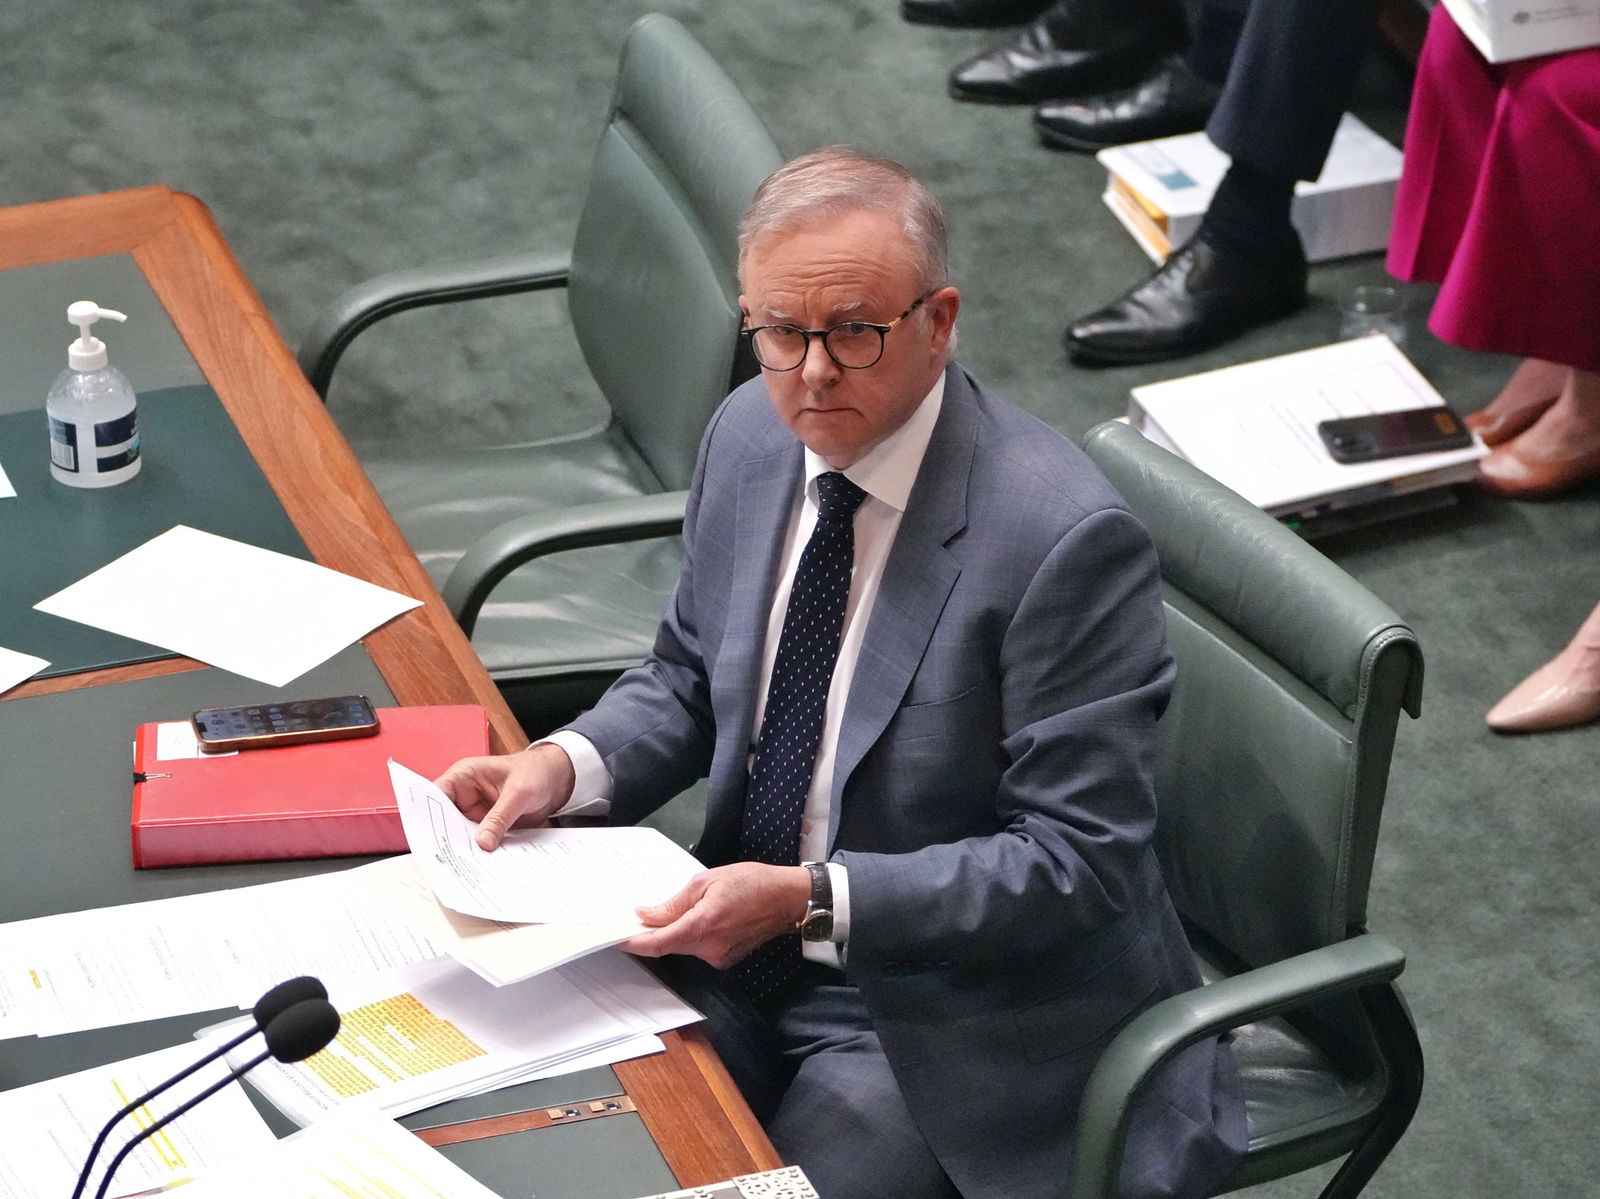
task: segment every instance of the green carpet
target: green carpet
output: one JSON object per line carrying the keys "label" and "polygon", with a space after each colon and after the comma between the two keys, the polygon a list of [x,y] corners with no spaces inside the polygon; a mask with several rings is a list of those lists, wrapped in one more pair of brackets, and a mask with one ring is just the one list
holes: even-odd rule
{"label": "green carpet", "polygon": [[[11,204],[161,182],[205,199],[291,345],[340,290],[382,270],[562,245],[570,238],[623,31],[648,5],[638,0],[437,4],[414,0],[298,0],[226,6],[194,0],[133,0],[115,5],[10,4],[0,18],[6,50],[0,203]],[[1583,1079],[1600,1068],[1594,1025],[1600,1006],[1586,985],[1600,904],[1595,872],[1577,863],[1595,841],[1594,771],[1600,728],[1524,739],[1496,739],[1481,724],[1486,707],[1566,641],[1600,592],[1594,554],[1600,511],[1592,491],[1558,503],[1522,506],[1471,498],[1452,511],[1322,543],[1324,549],[1414,623],[1428,656],[1424,719],[1401,729],[1370,909],[1373,926],[1409,951],[1404,987],[1422,1032],[1430,1073],[1419,1119],[1366,1193],[1380,1198],[1588,1195],[1600,1166],[1600,1100]],[[728,69],[788,152],[849,140],[902,159],[934,187],[951,210],[956,278],[964,293],[959,356],[989,383],[1073,436],[1124,409],[1129,385],[1326,342],[1348,289],[1384,277],[1376,256],[1314,268],[1312,305],[1300,315],[1189,363],[1098,371],[1069,367],[1057,345],[1062,326],[1141,279],[1150,265],[1098,201],[1104,177],[1092,161],[1038,148],[1023,110],[954,104],[944,92],[947,68],[995,36],[912,27],[899,20],[892,0],[663,0]],[[586,427],[599,413],[555,297],[405,315],[363,338],[341,371],[332,406],[357,447],[480,443]],[[1512,365],[1440,346],[1422,328],[1428,289],[1412,289],[1412,356],[1441,391],[1469,411],[1492,395]],[[1373,54],[1356,109],[1391,137],[1403,126],[1405,78],[1383,54]],[[1256,1191],[1277,1197],[1315,1193],[1304,1179]]]}

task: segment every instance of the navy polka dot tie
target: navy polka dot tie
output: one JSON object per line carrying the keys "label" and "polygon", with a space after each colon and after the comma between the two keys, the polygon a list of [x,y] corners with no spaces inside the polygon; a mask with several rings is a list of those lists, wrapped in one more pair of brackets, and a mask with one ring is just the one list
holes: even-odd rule
{"label": "navy polka dot tie", "polygon": [[[740,859],[787,866],[798,865],[801,821],[823,727],[825,707],[840,644],[854,558],[853,518],[866,493],[839,472],[818,475],[819,514],[814,530],[799,559],[785,615],[769,687],[745,808],[740,847]],[[798,936],[789,935],[765,944],[737,967],[740,980],[756,999],[769,998],[797,973],[801,960]]]}

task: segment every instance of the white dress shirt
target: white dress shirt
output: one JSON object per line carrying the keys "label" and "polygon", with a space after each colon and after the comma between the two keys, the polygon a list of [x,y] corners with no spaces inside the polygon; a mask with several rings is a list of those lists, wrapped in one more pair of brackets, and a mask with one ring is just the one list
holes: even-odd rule
{"label": "white dress shirt", "polygon": [[[840,728],[855,667],[889,555],[942,404],[945,380],[942,371],[931,390],[905,424],[842,473],[868,494],[855,515],[853,569],[838,657],[827,697],[822,733],[801,822],[799,860],[823,861],[827,852],[833,767]],[[771,603],[750,742],[753,748],[758,738],[787,605],[799,558],[814,528],[818,512],[817,476],[832,469],[822,458],[806,448],[804,486],[796,498],[788,524],[778,582]],[[561,747],[572,760],[576,778],[572,800],[561,814],[593,813],[608,810],[612,780],[595,746],[580,735],[563,729],[544,739]],[[836,966],[841,964],[837,946],[848,942],[850,924],[848,876],[844,866],[828,864],[834,895],[834,944],[805,943],[806,958]]]}

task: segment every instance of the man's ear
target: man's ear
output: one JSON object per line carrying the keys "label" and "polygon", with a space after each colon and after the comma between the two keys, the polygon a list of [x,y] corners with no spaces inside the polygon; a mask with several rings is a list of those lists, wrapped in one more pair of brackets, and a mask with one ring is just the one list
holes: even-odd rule
{"label": "man's ear", "polygon": [[923,306],[931,325],[932,336],[931,343],[935,352],[941,352],[948,348],[959,311],[961,299],[958,289],[952,286],[946,286],[933,293]]}

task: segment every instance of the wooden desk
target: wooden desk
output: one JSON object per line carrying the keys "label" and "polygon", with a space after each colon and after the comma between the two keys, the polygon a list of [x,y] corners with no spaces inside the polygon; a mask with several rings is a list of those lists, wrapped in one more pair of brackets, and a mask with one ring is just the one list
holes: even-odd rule
{"label": "wooden desk", "polygon": [[[117,253],[131,253],[209,383],[213,387],[317,562],[425,601],[364,639],[365,646],[400,704],[479,704],[489,710],[493,745],[501,752],[526,744],[522,732],[319,399],[313,392],[204,206],[192,197],[156,187],[0,210],[0,270]],[[697,1186],[780,1164],[768,1141],[698,1029],[665,1035],[667,1053],[617,1065],[615,1071],[681,1186]],[[13,690],[0,703],[35,696],[194,669],[200,665],[184,658],[36,680]],[[540,1124],[543,1114],[533,1113],[426,1134],[436,1144]]]}

